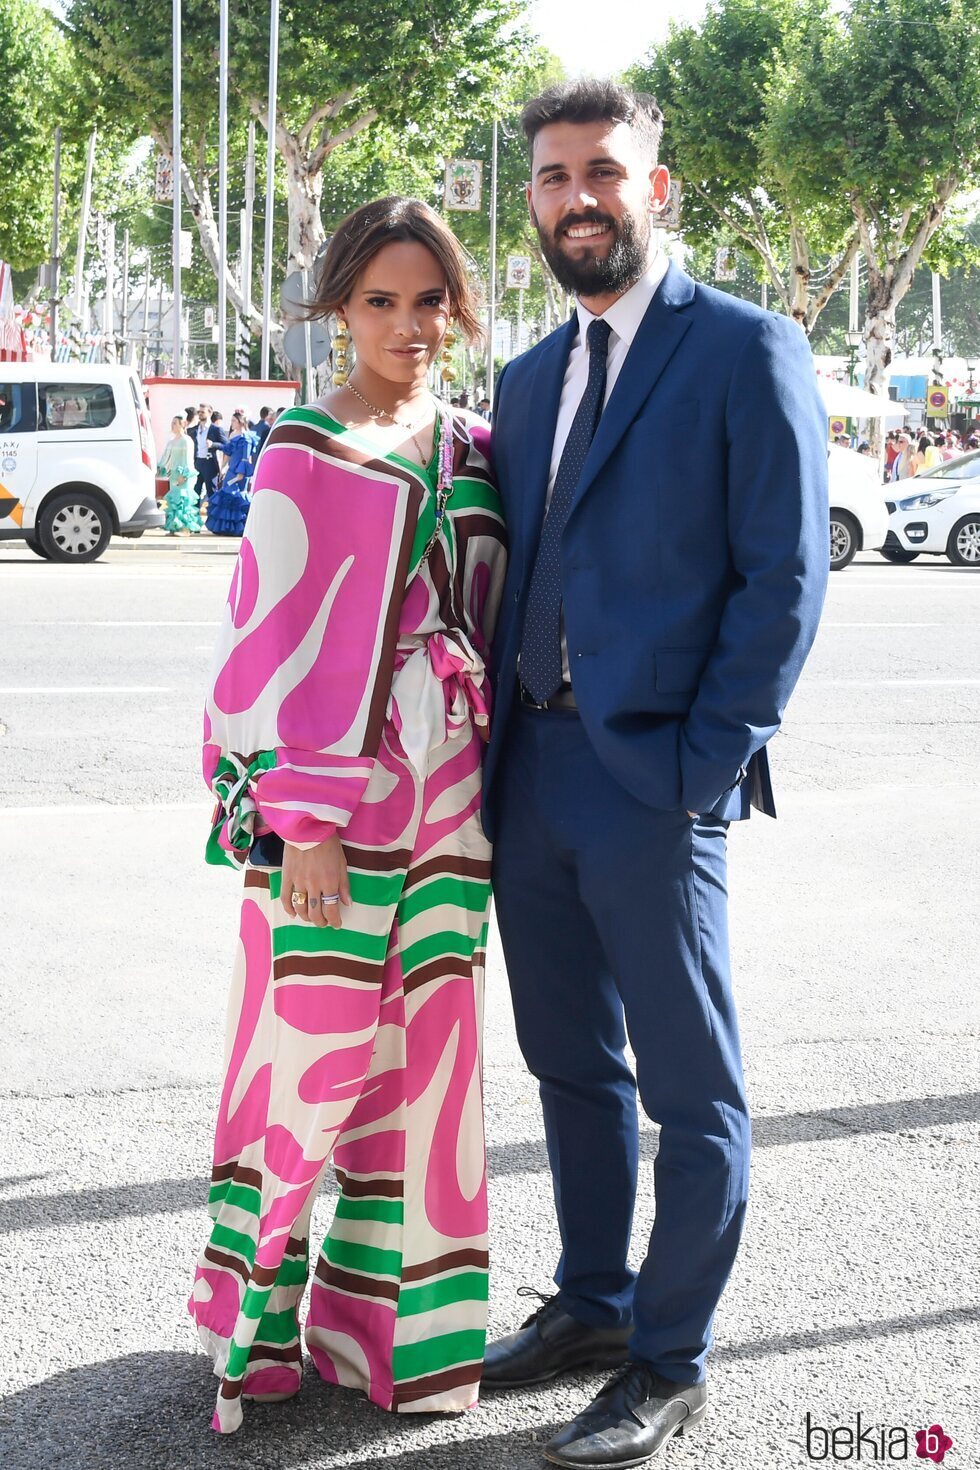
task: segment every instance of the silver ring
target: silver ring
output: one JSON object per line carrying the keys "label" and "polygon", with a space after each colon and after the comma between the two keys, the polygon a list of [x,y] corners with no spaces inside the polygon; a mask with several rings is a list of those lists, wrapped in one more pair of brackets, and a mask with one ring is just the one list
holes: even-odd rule
{"label": "silver ring", "polygon": [[340,894],[325,894],[321,893],[320,898],[321,902],[325,905],[337,905],[340,901]]}

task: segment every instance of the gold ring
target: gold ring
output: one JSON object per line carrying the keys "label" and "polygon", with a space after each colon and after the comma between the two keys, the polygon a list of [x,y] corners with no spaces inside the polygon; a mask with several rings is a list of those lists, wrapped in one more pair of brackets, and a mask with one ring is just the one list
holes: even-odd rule
{"label": "gold ring", "polygon": [[295,904],[306,904],[308,900],[308,894],[304,891],[293,891],[291,895],[291,901]]}

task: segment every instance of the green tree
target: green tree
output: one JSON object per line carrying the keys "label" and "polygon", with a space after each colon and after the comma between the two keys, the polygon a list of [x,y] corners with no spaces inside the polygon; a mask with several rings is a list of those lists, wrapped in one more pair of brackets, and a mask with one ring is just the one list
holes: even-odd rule
{"label": "green tree", "polygon": [[769,93],[770,127],[766,146],[806,203],[814,207],[831,192],[847,201],[868,269],[865,334],[867,356],[866,387],[885,394],[896,329],[896,312],[921,261],[947,266],[956,231],[949,229],[951,203],[980,173],[980,7],[975,0],[932,0],[927,8],[918,0],[853,0],[847,12],[826,14],[800,34],[772,79]]}
{"label": "green tree", "polygon": [[[683,235],[694,246],[736,245],[756,259],[786,311],[809,332],[846,275],[858,243],[858,232],[841,191],[830,187],[818,195],[802,191],[771,140],[770,79],[785,69],[785,57],[798,47],[800,37],[825,14],[829,0],[715,0],[699,26],[672,27],[665,43],[629,72],[631,84],[655,93],[666,115],[662,160],[684,180]],[[829,262],[816,283],[811,256]]]}
{"label": "green tree", "polygon": [[4,97],[0,112],[0,255],[18,269],[34,269],[49,256],[53,194],[54,119],[61,120],[64,95],[69,86],[70,56],[52,17],[37,0],[0,0],[0,74],[4,79]]}
{"label": "green tree", "polygon": [[[342,6],[297,0],[284,12],[280,48],[280,89],[273,134],[284,169],[288,216],[287,257],[290,269],[309,264],[325,236],[320,212],[326,167],[333,154],[370,130],[405,163],[409,154],[422,161],[454,148],[472,116],[489,115],[528,47],[515,0],[423,0],[409,8],[352,0]],[[149,132],[161,149],[171,151],[170,0],[69,0],[65,18],[78,54],[97,72],[102,98],[137,131]],[[182,55],[184,72],[183,192],[195,220],[204,255],[217,273],[218,239],[215,210],[218,0],[185,0]],[[239,0],[233,5],[230,55],[233,155],[241,159],[246,122],[250,116],[268,130],[266,91],[269,9],[267,0]],[[238,281],[228,276],[230,299],[242,310]]]}

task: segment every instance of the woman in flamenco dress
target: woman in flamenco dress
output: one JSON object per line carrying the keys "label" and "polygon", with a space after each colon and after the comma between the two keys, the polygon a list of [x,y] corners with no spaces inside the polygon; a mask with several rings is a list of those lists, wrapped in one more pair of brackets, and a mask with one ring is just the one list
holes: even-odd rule
{"label": "woman in flamenco dress", "polygon": [[157,474],[168,479],[169,488],[164,500],[165,530],[169,536],[184,530],[197,534],[202,530],[198,505],[192,490],[195,474],[192,458],[192,444],[186,432],[186,420],[178,414],[171,421],[172,437],[165,446],[157,468]]}
{"label": "woman in flamenco dress", "polygon": [[230,420],[231,436],[226,445],[218,445],[219,452],[228,456],[228,463],[220,487],[215,488],[209,497],[206,519],[207,529],[213,534],[239,537],[243,535],[251,501],[251,479],[255,466],[256,438],[241,415],[235,412]]}

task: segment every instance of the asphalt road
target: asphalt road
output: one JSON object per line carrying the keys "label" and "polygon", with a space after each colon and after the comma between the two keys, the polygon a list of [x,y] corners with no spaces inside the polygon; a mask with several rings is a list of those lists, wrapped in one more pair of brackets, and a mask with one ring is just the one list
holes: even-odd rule
{"label": "asphalt road", "polygon": [[[233,565],[229,544],[145,537],[79,569],[45,565],[12,543],[0,543],[0,836],[2,867],[0,1107],[5,1144],[0,1173],[1,1451],[4,1470],[182,1470],[186,1467],[367,1467],[382,1459],[397,1470],[531,1470],[543,1440],[589,1399],[598,1382],[585,1376],[537,1391],[492,1397],[460,1418],[390,1418],[351,1393],[323,1385],[311,1369],[300,1397],[284,1407],[248,1406],[242,1433],[222,1441],[208,1428],[215,1386],[183,1308],[206,1227],[204,1205],[238,897],[235,875],[202,864],[209,804],[198,774],[200,710],[214,630]],[[756,1136],[749,1228],[717,1321],[709,1414],[698,1433],[669,1445],[663,1464],[711,1470],[807,1466],[824,1445],[816,1429],[868,1429],[906,1430],[914,1463],[914,1431],[939,1421],[955,1442],[947,1466],[980,1466],[980,1245],[980,1075],[978,779],[980,768],[980,575],[931,560],[900,569],[869,555],[834,577],[817,646],[772,752],[780,817],[733,827],[730,843],[734,964]],[[518,1285],[548,1289],[557,1246],[538,1103],[513,1039],[499,948],[489,962],[486,1068],[492,1211],[491,1329],[510,1330],[527,1312]],[[655,1130],[647,1126],[636,1244],[651,1219]],[[315,1219],[324,1230],[333,1199],[325,1191]]]}

